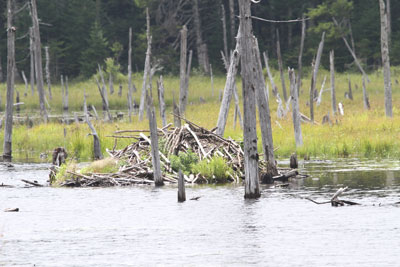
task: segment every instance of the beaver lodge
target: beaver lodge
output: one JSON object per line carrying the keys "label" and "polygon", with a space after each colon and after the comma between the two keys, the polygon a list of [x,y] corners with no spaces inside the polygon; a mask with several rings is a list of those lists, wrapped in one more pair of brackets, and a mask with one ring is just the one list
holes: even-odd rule
{"label": "beaver lodge", "polygon": [[[186,121],[188,123],[176,129],[170,125],[158,130],[159,140],[159,151],[163,182],[168,183],[178,183],[178,173],[180,169],[184,174],[185,183],[223,183],[230,182],[239,184],[244,177],[244,154],[241,144],[231,139],[222,138],[216,134],[193,123]],[[151,142],[149,137],[143,133],[147,131],[131,130],[133,131],[118,131],[111,138],[132,138],[137,140],[122,150],[107,150],[110,158],[95,162],[90,166],[77,170],[76,166],[70,167],[64,164],[60,167],[54,167],[50,175],[50,181],[51,185],[71,187],[104,186],[126,186],[142,184],[154,184],[151,154]],[[298,175],[298,171],[279,169],[279,175],[272,177],[271,181],[278,180],[286,180],[290,177]],[[260,160],[259,165],[260,177],[268,172],[266,163]],[[128,132],[134,135],[128,136],[119,135]]]}

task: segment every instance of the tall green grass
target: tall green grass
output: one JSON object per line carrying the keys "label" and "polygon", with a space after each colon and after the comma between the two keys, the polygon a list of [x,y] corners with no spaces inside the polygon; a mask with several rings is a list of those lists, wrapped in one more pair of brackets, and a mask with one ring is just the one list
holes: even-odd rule
{"label": "tall green grass", "polygon": [[[366,85],[372,110],[366,111],[363,107],[361,74],[336,74],[336,89],[337,103],[344,103],[345,116],[332,116],[329,91],[324,92],[321,105],[314,108],[316,125],[302,124],[304,146],[296,149],[291,113],[284,119],[278,119],[276,115],[277,103],[270,91],[270,104],[274,143],[277,158],[288,158],[295,150],[301,157],[306,156],[324,158],[366,157],[395,158],[400,156],[400,85],[395,81],[400,71],[393,67],[393,118],[386,118],[384,110],[383,77],[380,70],[368,75],[372,82]],[[13,152],[16,157],[37,157],[41,153],[48,153],[55,147],[64,146],[72,157],[82,160],[87,160],[93,158],[93,139],[86,124],[77,124],[65,125],[57,123],[34,125],[33,129],[23,125],[16,124],[13,131]],[[208,129],[215,128],[220,106],[219,93],[224,88],[225,76],[214,77],[214,94],[212,91],[209,77],[198,75],[190,78],[188,105],[185,118]],[[69,82],[69,93],[70,113],[82,111],[84,89],[88,97],[88,105],[94,105],[101,117],[101,101],[96,84],[92,79],[82,82]],[[100,138],[103,152],[114,147],[114,139],[105,136],[112,135],[116,130],[133,129],[148,129],[148,123],[146,119],[140,123],[136,115],[130,124],[126,117],[121,121],[110,123],[94,122]],[[167,76],[164,79],[168,123],[173,121],[172,112],[173,97],[178,103],[179,95],[179,78]],[[24,95],[25,85],[19,84],[15,87],[20,93],[20,101],[25,103],[21,107],[20,117],[32,117],[38,113],[38,95],[30,96],[30,88],[26,97]],[[114,83],[115,93],[109,96],[110,109],[114,115],[116,111],[126,112],[127,102],[127,79],[120,78],[123,88],[122,97],[118,96],[118,82]],[[225,133],[225,137],[242,140],[242,131],[239,125],[233,126],[233,102],[230,109]],[[303,81],[300,97],[300,111],[308,117],[310,108],[306,105],[309,98],[310,77],[306,76]],[[53,98],[50,102],[50,114],[62,114],[61,88],[56,83],[52,88]],[[142,81],[140,75],[136,74],[133,79],[138,90],[134,94],[135,101],[139,103]],[[344,94],[348,89],[348,77],[351,77],[354,101],[345,98]],[[2,101],[0,117],[4,115],[5,84],[0,84],[0,92]],[[118,139],[116,147],[118,149],[128,145],[133,139]],[[155,79],[153,79],[152,92],[155,104],[158,109],[158,99]],[[321,125],[322,117],[330,112],[333,124]],[[322,69],[316,85],[319,91],[324,75],[330,74]],[[274,72],[275,81],[282,95],[278,73]],[[3,143],[4,128],[0,130],[0,142]],[[237,85],[241,96],[241,84],[238,78]],[[325,88],[331,87],[328,78]],[[158,125],[162,124],[158,115]],[[67,133],[64,138],[64,127]]]}

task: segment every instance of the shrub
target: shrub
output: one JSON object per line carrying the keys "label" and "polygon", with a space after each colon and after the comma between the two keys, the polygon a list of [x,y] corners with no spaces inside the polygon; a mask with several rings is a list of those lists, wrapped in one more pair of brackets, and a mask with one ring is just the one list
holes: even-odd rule
{"label": "shrub", "polygon": [[197,154],[190,150],[187,150],[189,151],[185,153],[183,152],[179,152],[177,156],[176,155],[172,155],[170,156],[171,166],[174,171],[178,171],[181,170],[184,174],[188,175],[193,172],[192,171],[192,166],[197,163],[198,163],[199,159],[197,155]]}
{"label": "shrub", "polygon": [[215,182],[218,183],[226,183],[229,176],[229,175],[233,173],[233,171],[231,167],[227,164],[224,158],[220,157],[213,157],[211,160],[205,159],[201,161],[192,167],[193,172],[201,175],[205,178],[211,183]]}

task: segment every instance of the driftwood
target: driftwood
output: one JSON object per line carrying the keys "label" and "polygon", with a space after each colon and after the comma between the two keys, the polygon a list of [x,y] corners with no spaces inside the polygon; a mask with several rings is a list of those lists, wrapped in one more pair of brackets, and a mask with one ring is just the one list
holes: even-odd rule
{"label": "driftwood", "polygon": [[5,212],[19,212],[19,208],[8,208],[3,211]]}
{"label": "driftwood", "polygon": [[339,200],[339,198],[338,197],[342,195],[344,192],[344,191],[348,189],[348,187],[340,188],[339,188],[333,196],[330,201],[319,202],[307,197],[306,199],[314,203],[319,205],[322,204],[327,204],[331,203],[331,205],[335,207],[347,205],[359,205],[361,204],[352,201],[344,200]]}
{"label": "driftwood", "polygon": [[30,185],[32,185],[38,187],[42,187],[44,186],[40,184],[36,181],[31,181],[23,179],[21,179],[21,181]]}

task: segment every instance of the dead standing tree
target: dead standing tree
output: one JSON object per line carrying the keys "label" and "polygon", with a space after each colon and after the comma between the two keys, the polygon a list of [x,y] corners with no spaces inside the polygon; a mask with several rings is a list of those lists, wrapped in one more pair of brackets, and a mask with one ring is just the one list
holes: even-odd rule
{"label": "dead standing tree", "polygon": [[199,11],[198,0],[194,0],[193,8],[194,24],[195,31],[196,35],[196,47],[199,65],[205,73],[209,73],[209,65],[208,50],[207,45],[203,40],[202,36],[202,32],[201,21]]}
{"label": "dead standing tree", "polygon": [[324,45],[325,33],[324,31],[322,35],[321,41],[319,44],[319,45],[316,58],[315,63],[313,70],[311,82],[310,93],[310,97],[309,101],[310,107],[310,118],[313,123],[314,121],[314,106],[313,104],[314,100],[314,96],[316,89],[317,77],[321,59],[323,49]]}
{"label": "dead standing tree", "polygon": [[147,40],[147,48],[145,62],[143,81],[141,95],[139,107],[139,121],[142,121],[145,109],[145,101],[146,91],[148,87],[149,89],[149,84],[151,68],[151,62],[150,64],[151,56],[152,37],[150,34],[150,18],[148,8],[146,8],[146,20],[147,28],[146,32]]}
{"label": "dead standing tree", "polygon": [[45,67],[46,77],[47,86],[48,86],[49,99],[52,100],[51,84],[50,75],[50,62],[49,47],[47,46],[45,46],[45,53],[46,63]]}
{"label": "dead standing tree", "polygon": [[392,91],[391,78],[390,67],[389,44],[389,33],[388,20],[387,9],[385,8],[385,4],[383,0],[379,0],[380,8],[381,32],[381,50],[383,70],[384,80],[385,104],[385,112],[387,117],[393,117],[392,108]]}
{"label": "dead standing tree", "polygon": [[303,54],[305,37],[306,31],[306,22],[304,17],[303,15],[302,24],[302,28],[301,39],[299,55],[298,60],[298,73],[296,81],[297,91],[298,96],[300,95],[300,91],[302,80],[301,82],[302,70],[302,58]]}
{"label": "dead standing tree", "polygon": [[34,51],[34,46],[33,27],[30,27],[29,31],[30,41],[30,79],[31,93],[32,97],[34,95],[35,77],[35,72]]}
{"label": "dead standing tree", "polygon": [[191,64],[192,55],[192,51],[191,50],[189,56],[189,60],[187,63],[187,30],[186,25],[184,25],[181,31],[181,38],[180,61],[180,87],[179,104],[179,108],[180,116],[185,117],[185,112],[188,99],[188,91],[189,79]]}
{"label": "dead standing tree", "polygon": [[254,66],[251,48],[252,46],[252,32],[251,9],[250,10],[251,0],[239,0],[240,20],[240,43],[242,86],[243,97],[244,123],[243,133],[244,143],[244,160],[245,182],[245,198],[259,198],[260,196],[259,182],[258,161],[259,157],[257,149],[256,115],[255,82],[253,79],[253,70]]}
{"label": "dead standing tree", "polygon": [[285,80],[283,68],[283,64],[281,52],[280,41],[279,36],[279,32],[277,28],[276,32],[277,44],[277,51],[278,63],[280,74],[280,75],[282,86],[283,96],[286,103],[287,100],[287,92],[285,82]]}
{"label": "dead standing tree", "polygon": [[298,90],[297,92],[298,87],[296,85],[296,76],[294,72],[294,70],[289,68],[290,91],[291,95],[292,111],[292,115],[294,128],[296,147],[299,147],[303,145],[301,126],[301,121],[300,117],[301,117],[299,109],[299,103]]}
{"label": "dead standing tree", "polygon": [[3,159],[7,161],[11,161],[12,155],[12,139],[13,117],[13,101],[14,95],[15,63],[15,28],[13,25],[13,19],[14,11],[13,9],[14,5],[13,0],[7,0],[7,87],[6,106],[4,139],[3,152]]}
{"label": "dead standing tree", "polygon": [[[333,115],[335,115],[337,111],[336,101],[335,84],[335,78],[334,59],[334,50],[331,50],[330,53],[330,69],[331,87],[331,99]],[[321,90],[322,92],[322,89]]]}
{"label": "dead standing tree", "polygon": [[103,157],[101,150],[100,140],[96,131],[89,118],[86,101],[86,94],[84,90],[84,113],[86,122],[91,130],[92,133],[91,134],[93,137],[94,160],[102,159]]}
{"label": "dead standing tree", "polygon": [[37,10],[36,0],[31,0],[31,10],[33,26],[34,45],[35,51],[35,63],[37,88],[39,96],[40,112],[41,114],[46,124],[48,120],[48,114],[45,105],[45,97],[44,88],[43,75],[42,60],[41,45],[39,25]]}
{"label": "dead standing tree", "polygon": [[129,122],[132,122],[133,102],[132,99],[133,94],[132,81],[132,28],[129,28],[129,41],[128,60],[128,112]]}

